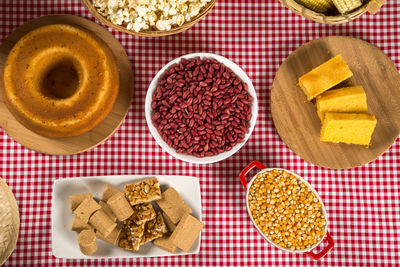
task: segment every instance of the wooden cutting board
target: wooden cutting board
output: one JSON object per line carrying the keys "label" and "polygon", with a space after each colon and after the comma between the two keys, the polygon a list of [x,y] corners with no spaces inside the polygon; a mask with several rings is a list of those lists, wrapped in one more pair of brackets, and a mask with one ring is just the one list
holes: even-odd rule
{"label": "wooden cutting board", "polygon": [[[280,67],[273,82],[271,94],[271,110],[274,123],[281,138],[291,150],[306,161],[319,166],[335,169],[345,169],[363,165],[374,160],[386,151],[398,137],[400,130],[400,76],[393,62],[379,49],[370,43],[350,37],[332,36],[312,41],[300,47],[289,56]],[[320,135],[321,124],[313,102],[307,102],[306,97],[302,91],[297,85],[298,78],[337,54],[342,54],[353,73],[353,77],[338,86],[362,85],[366,93],[369,112],[377,117],[377,125],[372,137],[371,146],[367,148],[362,146],[320,142]]]}
{"label": "wooden cutting board", "polygon": [[123,47],[106,29],[91,21],[74,15],[51,15],[35,19],[19,27],[7,37],[0,47],[0,73],[3,74],[4,63],[9,52],[15,44],[22,36],[39,27],[46,25],[61,23],[75,25],[90,31],[104,41],[110,48],[113,52],[116,58],[120,76],[120,90],[113,108],[108,116],[92,130],[79,136],[66,138],[55,139],[41,136],[29,130],[19,123],[7,109],[1,96],[2,86],[0,82],[0,126],[6,131],[9,136],[22,145],[28,148],[42,153],[54,155],[68,155],[80,153],[88,150],[100,144],[110,137],[119,127],[123,121],[129,109],[133,94],[133,76],[131,63]]}

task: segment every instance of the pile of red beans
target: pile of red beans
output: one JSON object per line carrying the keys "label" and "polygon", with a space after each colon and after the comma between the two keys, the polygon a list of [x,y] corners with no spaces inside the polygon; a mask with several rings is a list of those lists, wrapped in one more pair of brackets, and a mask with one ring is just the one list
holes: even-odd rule
{"label": "pile of red beans", "polygon": [[152,100],[152,121],[165,142],[177,152],[192,155],[198,157],[212,156],[229,150],[238,143],[243,142],[250,126],[252,98],[248,92],[248,86],[230,69],[216,60],[211,58],[202,59],[198,58],[184,59],[167,69],[159,81]]}

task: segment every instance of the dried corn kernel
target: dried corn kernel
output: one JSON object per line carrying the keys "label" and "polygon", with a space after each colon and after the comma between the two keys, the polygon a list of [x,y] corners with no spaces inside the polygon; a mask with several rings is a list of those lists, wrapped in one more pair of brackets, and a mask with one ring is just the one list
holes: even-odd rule
{"label": "dried corn kernel", "polygon": [[323,212],[321,203],[311,189],[301,180],[295,176],[285,171],[274,169],[268,172],[257,175],[250,188],[248,197],[250,213],[261,231],[273,242],[281,247],[292,250],[301,250],[310,248],[324,237],[326,225],[326,219]]}

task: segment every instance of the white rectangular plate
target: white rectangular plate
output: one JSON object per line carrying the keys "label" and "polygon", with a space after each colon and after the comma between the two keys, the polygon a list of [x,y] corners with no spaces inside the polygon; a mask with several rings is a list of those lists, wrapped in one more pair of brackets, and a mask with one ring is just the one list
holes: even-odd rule
{"label": "white rectangular plate", "polygon": [[51,212],[52,224],[52,251],[54,256],[59,258],[80,259],[105,258],[127,258],[168,256],[194,254],[199,252],[201,236],[194,243],[190,251],[186,253],[181,250],[177,249],[177,253],[173,254],[163,250],[155,246],[151,243],[141,246],[139,251],[135,252],[122,249],[114,246],[101,240],[97,239],[98,251],[91,256],[86,256],[80,251],[77,239],[77,233],[71,230],[73,215],[70,210],[69,201],[69,196],[72,195],[91,192],[98,201],[106,184],[109,184],[123,190],[124,185],[150,178],[157,177],[160,183],[161,191],[165,190],[169,187],[174,187],[186,203],[190,206],[193,211],[192,215],[201,221],[201,197],[198,177],[155,175],[146,176],[142,175],[124,175],[122,176],[104,176],[94,177],[61,179],[54,182],[52,197],[52,208]]}

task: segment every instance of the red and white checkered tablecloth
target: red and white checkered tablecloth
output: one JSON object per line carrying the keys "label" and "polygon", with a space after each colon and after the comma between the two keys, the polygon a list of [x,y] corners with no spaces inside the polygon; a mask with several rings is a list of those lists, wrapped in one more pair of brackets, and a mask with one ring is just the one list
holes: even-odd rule
{"label": "red and white checkered tablecloth", "polygon": [[[158,38],[141,38],[111,30],[125,48],[133,65],[135,76],[135,90],[132,104],[126,119],[119,130],[105,143],[86,153],[65,157],[48,156],[31,151],[18,144],[0,129],[0,176],[7,181],[15,195],[20,208],[21,220],[20,235],[16,249],[5,265],[14,266],[183,266],[270,266],[295,265],[300,266],[317,265],[376,266],[400,264],[400,145],[398,141],[382,156],[370,164],[350,170],[331,170],[318,167],[304,161],[293,153],[280,139],[273,125],[269,105],[270,91],[275,72],[286,57],[300,45],[316,38],[329,35],[348,35],[368,41],[379,47],[400,67],[400,1],[389,0],[377,15],[365,15],[354,22],[339,26],[321,25],[297,16],[274,0],[218,0],[216,6],[207,17],[186,32],[173,36]],[[124,260],[64,260],[53,257],[51,249],[51,197],[53,180],[64,178],[114,174],[161,174],[198,176],[201,184],[204,228],[200,253],[196,255]],[[247,73],[252,80],[257,91],[259,102],[259,111],[257,124],[251,138],[241,150],[230,158],[218,163],[206,165],[189,164],[172,158],[158,146],[147,128],[144,113],[144,101],[147,88],[153,76],[165,64],[176,57],[193,52],[210,52],[222,55],[238,63]],[[336,242],[334,249],[318,263],[301,254],[290,254],[274,248],[259,235],[249,219],[245,204],[245,193],[238,179],[239,172],[252,160],[258,160],[268,166],[290,169],[305,177],[316,189],[324,200],[328,214],[329,230]],[[93,19],[79,0],[57,1],[47,0],[0,0],[0,40],[4,40],[15,28],[30,20],[44,15],[66,13]]]}

